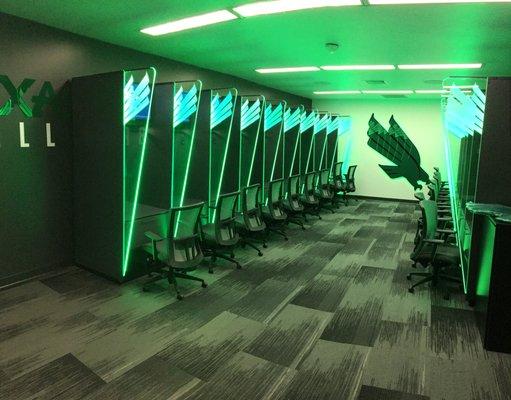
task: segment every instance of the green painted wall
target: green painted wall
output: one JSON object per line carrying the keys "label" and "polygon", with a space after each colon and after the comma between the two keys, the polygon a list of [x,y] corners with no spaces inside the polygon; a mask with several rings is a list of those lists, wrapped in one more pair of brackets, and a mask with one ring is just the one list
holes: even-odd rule
{"label": "green painted wall", "polygon": [[392,114],[418,149],[421,156],[421,166],[430,174],[434,166],[438,166],[445,176],[445,162],[443,140],[443,129],[441,113],[440,99],[389,99],[383,98],[378,100],[361,98],[352,100],[335,99],[322,99],[314,101],[313,106],[319,110],[351,116],[353,141],[351,157],[351,164],[357,164],[356,178],[357,194],[365,196],[405,199],[413,199],[413,189],[404,178],[390,179],[377,164],[391,165],[389,161],[367,145],[367,137],[368,121],[372,112],[384,127],[388,128],[388,120]]}

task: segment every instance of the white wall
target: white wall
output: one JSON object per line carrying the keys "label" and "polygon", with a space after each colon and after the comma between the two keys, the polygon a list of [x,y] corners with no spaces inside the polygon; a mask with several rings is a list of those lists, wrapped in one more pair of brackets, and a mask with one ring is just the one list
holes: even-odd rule
{"label": "white wall", "polygon": [[378,164],[389,165],[393,164],[367,145],[368,137],[367,133],[369,118],[373,112],[377,120],[387,129],[390,116],[393,115],[396,120],[417,148],[421,156],[421,166],[430,176],[434,166],[440,167],[441,171],[445,171],[445,164],[444,149],[442,137],[443,132],[440,103],[440,99],[382,99],[329,100],[325,99],[314,100],[313,107],[320,111],[327,111],[352,117],[352,127],[353,143],[350,164],[358,164],[355,179],[358,195],[377,197],[404,199],[413,199],[413,188],[404,178],[392,179],[385,174]]}

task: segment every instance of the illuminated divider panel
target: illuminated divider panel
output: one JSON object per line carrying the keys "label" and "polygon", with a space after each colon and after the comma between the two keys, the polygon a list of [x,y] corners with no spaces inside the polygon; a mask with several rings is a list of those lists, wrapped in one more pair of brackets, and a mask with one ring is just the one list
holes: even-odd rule
{"label": "illuminated divider panel", "polygon": [[[190,172],[194,153],[196,146],[196,139],[197,117],[198,116],[202,85],[202,81],[177,82],[173,85],[172,102],[172,115],[173,115],[171,128],[172,134],[172,155],[170,204],[172,208],[181,207],[189,204],[188,188],[192,179]],[[176,217],[176,222],[174,234],[178,235],[181,219],[179,213]]]}
{"label": "illuminated divider panel", "polygon": [[140,206],[140,194],[144,172],[151,107],[156,71],[153,67],[139,70],[121,71],[73,79],[71,84],[73,101],[73,228],[75,263],[119,281],[125,280],[130,271],[135,222],[144,208]]}
{"label": "illuminated divider panel", "polygon": [[481,143],[483,135],[483,128],[486,97],[477,84],[472,85],[471,94],[466,94],[455,84],[450,83],[450,93],[443,101],[444,139],[447,174],[451,199],[451,207],[461,259],[463,280],[465,293],[467,289],[469,256],[472,232],[466,217],[466,204],[475,200]]}
{"label": "illuminated divider panel", "polygon": [[[225,172],[230,151],[238,152],[237,148],[231,147],[232,129],[234,113],[237,101],[237,90],[233,88],[211,91],[210,110],[210,132],[209,136],[210,140],[209,151],[209,168],[208,201],[210,205],[216,205],[219,197],[224,188],[233,191],[236,185],[233,183],[224,187]],[[208,208],[208,221],[213,222],[216,213],[216,209]],[[235,167],[229,171],[236,171]]]}
{"label": "illuminated divider panel", "polygon": [[300,141],[300,125],[304,111],[304,107],[302,106],[291,108],[286,108],[284,115],[284,125],[283,129],[284,137],[284,178],[286,179],[292,175],[296,175],[300,173],[300,156],[301,152]]}
{"label": "illuminated divider panel", "polygon": [[342,116],[341,115],[337,132],[338,139],[337,140],[337,160],[343,162],[342,169],[343,174],[347,173],[350,164],[352,149],[353,141],[352,122],[352,118],[348,116]]}
{"label": "illuminated divider panel", "polygon": [[265,96],[245,96],[241,98],[239,126],[239,168],[238,175],[239,179],[238,186],[238,190],[251,185],[262,182],[262,168],[255,167],[257,163],[262,167],[263,139],[264,136],[262,132],[265,103]]}
{"label": "illuminated divider panel", "polygon": [[327,127],[330,123],[331,119],[331,115],[328,113],[320,114],[316,121],[314,125],[314,129],[313,152],[313,170],[316,171],[326,168],[326,157],[325,157],[327,141]]}
{"label": "illuminated divider panel", "polygon": [[268,194],[266,184],[272,180],[283,178],[284,168],[284,152],[283,154],[284,144],[283,130],[284,122],[284,114],[286,106],[286,101],[281,101],[277,102],[267,102],[265,107],[264,118],[264,137],[263,148],[262,189],[262,198],[266,201]]}
{"label": "illuminated divider panel", "polygon": [[334,163],[338,160],[338,134],[340,126],[341,121],[341,117],[332,115],[330,122],[327,127],[327,136],[325,156],[326,162],[326,167],[330,172],[330,177],[333,170]]}
{"label": "illuminated divider panel", "polygon": [[300,125],[300,145],[301,151],[300,166],[300,170],[301,176],[309,172],[313,171],[313,159],[314,137],[314,127],[319,117],[317,111],[313,110],[308,112],[304,111],[302,114]]}

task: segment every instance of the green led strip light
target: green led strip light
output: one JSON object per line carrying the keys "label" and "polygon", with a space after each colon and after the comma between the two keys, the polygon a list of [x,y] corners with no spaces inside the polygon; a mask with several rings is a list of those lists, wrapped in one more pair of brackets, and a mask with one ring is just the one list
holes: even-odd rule
{"label": "green led strip light", "polygon": [[[183,207],[186,193],[187,185],[189,177],[189,173],[195,140],[196,132],[197,114],[198,116],[201,94],[202,86],[202,82],[199,80],[194,83],[198,86],[197,93],[197,109],[194,114],[194,119],[191,139],[188,153],[183,185],[178,207]],[[177,234],[177,230],[179,226],[180,217],[182,216],[180,211],[176,216],[176,221],[174,229],[174,236],[178,235]],[[172,134],[172,151],[174,151],[176,147],[175,144],[175,137],[174,133],[177,126],[175,128],[173,125]],[[171,183],[171,197],[173,201],[174,195],[174,182],[175,180],[173,176]],[[176,158],[173,155],[172,160],[172,172],[176,171],[174,163]],[[176,83],[174,90],[176,89],[178,84]]]}
{"label": "green led strip light", "polygon": [[[151,82],[150,97],[148,108],[149,108],[144,130],[142,147],[137,176],[137,180],[135,188],[135,195],[131,212],[131,217],[129,221],[129,227],[127,241],[125,236],[126,210],[125,204],[126,198],[126,184],[125,180],[126,176],[126,151],[125,147],[126,141],[126,124],[123,122],[123,246],[123,253],[122,276],[125,277],[129,263],[131,243],[132,243],[134,226],[135,222],[135,217],[138,205],[138,199],[142,174],[145,158],[145,154],[149,123],[150,119],[150,113],[152,102],[152,98],[154,90],[154,85],[156,77],[156,69],[152,67],[149,69],[153,74]],[[123,87],[126,82],[126,75],[127,71],[123,71]],[[132,73],[129,70],[128,73]]]}
{"label": "green led strip light", "polygon": [[[263,122],[264,109],[266,105],[265,97],[261,95],[260,103],[261,101],[261,111],[258,125],[256,137],[254,145],[251,159],[250,168],[247,181],[246,186],[250,186],[254,163],[256,154],[260,131],[262,120]],[[241,145],[240,147],[240,152],[241,150]]]}

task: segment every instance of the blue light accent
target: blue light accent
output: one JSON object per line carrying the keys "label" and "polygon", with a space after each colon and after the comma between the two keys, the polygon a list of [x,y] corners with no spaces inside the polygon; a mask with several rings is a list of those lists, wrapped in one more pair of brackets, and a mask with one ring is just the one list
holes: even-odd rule
{"label": "blue light accent", "polygon": [[249,108],[249,100],[246,100],[243,104],[241,108],[241,130],[245,129],[260,119],[261,109],[261,103],[258,98]]}
{"label": "blue light accent", "polygon": [[352,118],[350,117],[340,117],[339,127],[338,132],[338,136],[341,136],[345,134],[351,130],[352,124]]}
{"label": "blue light accent", "polygon": [[149,107],[151,94],[150,85],[150,80],[147,72],[139,84],[134,84],[133,76],[130,77],[124,88],[123,121],[125,125]]}
{"label": "blue light accent", "polygon": [[285,111],[284,118],[284,132],[287,132],[293,128],[300,124],[301,118],[301,107],[297,107],[293,113],[291,113],[291,109],[289,108]]}
{"label": "blue light accent", "polygon": [[320,133],[320,132],[326,128],[329,122],[330,117],[329,114],[326,114],[322,117],[318,117],[315,122],[314,127],[314,134]]}
{"label": "blue light accent", "polygon": [[272,105],[268,104],[265,109],[264,124],[264,131],[267,131],[282,121],[283,117],[283,104],[279,103],[272,111]]}
{"label": "blue light accent", "polygon": [[174,113],[173,126],[174,128],[186,120],[197,111],[198,102],[198,98],[197,96],[198,90],[195,84],[188,92],[184,92],[182,85],[176,93],[174,97]]}
{"label": "blue light accent", "polygon": [[473,94],[469,96],[465,94],[456,86],[452,87],[447,100],[445,112],[445,126],[448,132],[459,138],[462,138],[474,134],[474,132],[482,133],[484,118],[485,96],[476,84],[473,89]]}
{"label": "blue light accent", "polygon": [[233,97],[231,91],[221,100],[219,94],[215,95],[215,96],[211,102],[211,120],[210,125],[211,129],[213,129],[232,115],[234,106]]}
{"label": "blue light accent", "polygon": [[307,117],[307,112],[303,112],[301,116],[300,129],[300,133],[301,133],[311,128],[314,124],[316,120],[316,114],[313,110]]}

